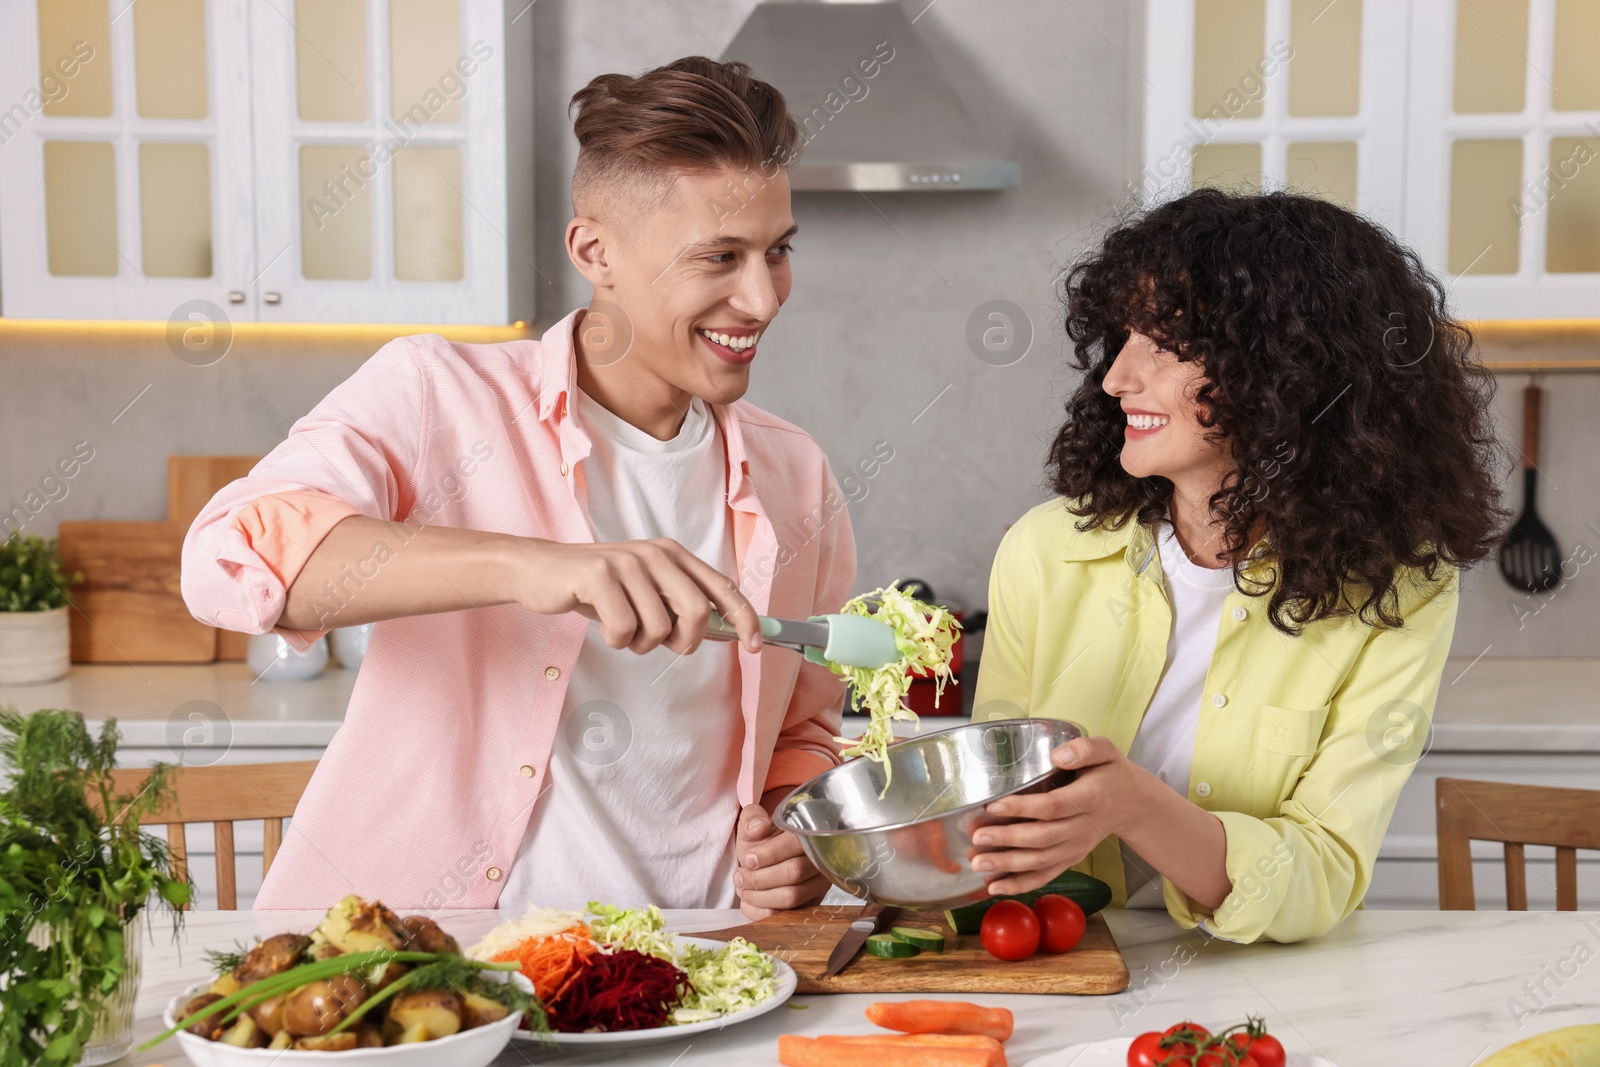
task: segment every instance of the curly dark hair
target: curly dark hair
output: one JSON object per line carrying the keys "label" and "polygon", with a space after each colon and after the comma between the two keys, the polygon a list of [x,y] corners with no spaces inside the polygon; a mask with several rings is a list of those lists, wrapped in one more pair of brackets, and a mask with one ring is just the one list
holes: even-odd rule
{"label": "curly dark hair", "polygon": [[[1297,636],[1309,622],[1352,613],[1371,625],[1400,629],[1399,585],[1410,567],[1432,582],[1443,565],[1463,568],[1490,555],[1506,520],[1496,474],[1503,457],[1488,410],[1495,384],[1478,362],[1469,328],[1448,314],[1445,288],[1412,252],[1379,226],[1326,200],[1285,192],[1243,196],[1203,188],[1122,221],[1063,277],[1066,326],[1083,379],[1069,400],[1047,462],[1051,482],[1086,529],[1164,518],[1173,486],[1165,477],[1132,477],[1120,465],[1126,416],[1101,384],[1131,332],[1142,333],[1205,372],[1197,395],[1201,424],[1230,449],[1234,467],[1210,499],[1241,593],[1270,597],[1268,612],[1275,628]],[[1264,535],[1266,568],[1257,572],[1243,556]]]}

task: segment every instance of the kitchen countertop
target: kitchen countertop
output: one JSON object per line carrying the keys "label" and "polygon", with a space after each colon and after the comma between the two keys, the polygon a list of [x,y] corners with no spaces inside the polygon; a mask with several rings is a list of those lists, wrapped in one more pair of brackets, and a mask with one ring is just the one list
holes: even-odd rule
{"label": "kitchen countertop", "polygon": [[[1128,991],[1114,996],[983,995],[974,999],[1013,1010],[1018,1024],[1006,1051],[1013,1067],[1076,1042],[1131,1036],[1190,1018],[1215,1028],[1261,1014],[1290,1051],[1319,1055],[1342,1067],[1403,1063],[1412,1067],[1466,1067],[1490,1051],[1539,1032],[1600,1019],[1600,986],[1573,979],[1600,948],[1600,912],[1357,912],[1326,937],[1295,945],[1234,945],[1178,928],[1164,912],[1112,910],[1105,914],[1135,981]],[[596,1054],[553,1056],[516,1044],[495,1061],[497,1067],[538,1063],[608,1063],[687,1067],[697,1064],[775,1065],[778,1034],[871,1033],[863,1014],[867,994],[797,996],[792,1002],[805,1010],[780,1009],[743,1024],[671,1044]],[[136,1008],[135,1045],[161,1032],[160,1015],[170,997],[206,975],[201,950],[316,925],[320,912],[195,912],[175,945],[159,916],[144,947],[143,980]],[[431,912],[466,945],[505,917],[498,912]],[[683,934],[725,928],[743,920],[732,910],[667,912],[669,924]],[[191,1063],[171,1041],[121,1062],[172,1067]]]}
{"label": "kitchen countertop", "polygon": [[[204,715],[212,727],[229,730],[232,748],[325,748],[340,725],[357,673],[334,666],[308,682],[257,682],[246,663],[230,662],[195,665],[75,665],[66,679],[45,685],[0,687],[0,705],[15,705],[25,712],[51,706],[78,709],[92,720],[117,716],[127,748],[175,748]],[[1600,753],[1600,659],[1458,659],[1447,660],[1434,725],[1433,751]],[[924,729],[941,729],[967,722],[964,717],[926,717]],[[859,733],[865,719],[847,715],[844,733]]]}

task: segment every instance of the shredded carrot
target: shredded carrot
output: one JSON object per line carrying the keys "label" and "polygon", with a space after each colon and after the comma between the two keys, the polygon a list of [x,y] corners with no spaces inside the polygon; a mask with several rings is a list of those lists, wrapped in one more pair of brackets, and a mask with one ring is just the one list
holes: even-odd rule
{"label": "shredded carrot", "polygon": [[513,948],[497,954],[491,962],[518,962],[523,975],[529,979],[542,1004],[549,1008],[577,978],[584,966],[600,949],[591,938],[587,924],[578,923],[570,928],[548,936],[526,939]]}

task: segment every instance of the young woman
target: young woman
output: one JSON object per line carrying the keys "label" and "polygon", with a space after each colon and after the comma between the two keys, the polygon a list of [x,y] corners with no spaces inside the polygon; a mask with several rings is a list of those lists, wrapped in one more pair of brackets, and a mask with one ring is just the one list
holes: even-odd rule
{"label": "young woman", "polygon": [[1506,515],[1500,510],[1488,375],[1476,366],[1469,332],[1447,314],[1445,288],[1383,229],[1329,202],[1284,192],[1241,197],[1207,189],[1161,205],[1111,231],[1100,248],[1065,276],[1066,326],[1083,376],[1049,454],[1054,499],[1028,512],[1005,536],[993,568],[989,621],[977,694],[978,718],[1027,714],[1073,720],[1090,735],[1058,748],[1054,760],[1078,775],[1053,792],[995,802],[990,811],[1023,820],[980,832],[974,866],[992,873],[992,893],[1025,892],[1072,866],[1110,882],[1118,905],[1165,907],[1179,923],[1228,939],[1292,941],[1323,934],[1361,904],[1397,795],[1422,751],[1456,617],[1459,569],[1487,556]]}

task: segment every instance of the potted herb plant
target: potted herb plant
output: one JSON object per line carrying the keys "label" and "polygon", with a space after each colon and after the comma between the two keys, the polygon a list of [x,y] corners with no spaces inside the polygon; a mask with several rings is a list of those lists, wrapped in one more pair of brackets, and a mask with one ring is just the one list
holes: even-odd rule
{"label": "potted herb plant", "polygon": [[77,711],[41,710],[27,715],[0,708],[0,761],[7,777],[0,791],[0,1000],[0,1067],[66,1067],[109,1062],[124,1055],[131,1040],[145,909],[159,900],[171,909],[175,930],[194,888],[187,876],[174,878],[167,843],[141,829],[140,821],[165,802],[171,767],[159,764],[139,794],[119,795],[111,774],[120,737],[114,720],[108,720],[96,740]]}
{"label": "potted herb plant", "polygon": [[71,600],[66,590],[83,579],[81,574],[66,575],[61,568],[57,539],[22,535],[15,531],[0,546],[0,685],[31,684],[52,681],[65,676],[70,666],[70,647],[68,613]]}

